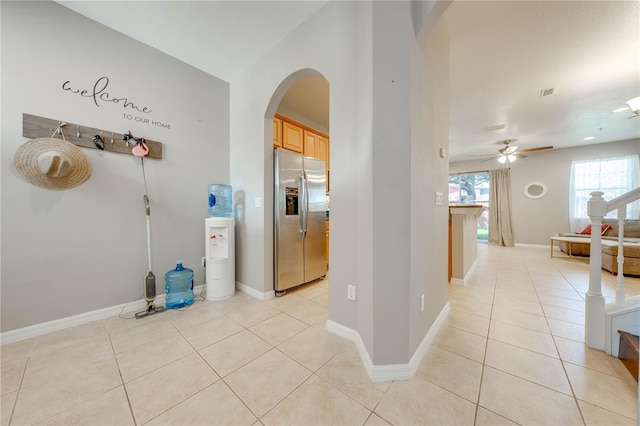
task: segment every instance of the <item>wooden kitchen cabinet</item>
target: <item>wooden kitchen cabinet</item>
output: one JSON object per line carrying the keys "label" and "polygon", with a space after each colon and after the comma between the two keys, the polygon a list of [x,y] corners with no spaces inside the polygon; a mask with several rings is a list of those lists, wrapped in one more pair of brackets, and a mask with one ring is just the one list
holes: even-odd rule
{"label": "wooden kitchen cabinet", "polygon": [[282,147],[296,152],[303,153],[304,134],[304,130],[300,127],[286,121],[282,121]]}
{"label": "wooden kitchen cabinet", "polygon": [[317,147],[317,158],[324,161],[326,166],[325,174],[326,192],[329,192],[329,173],[330,169],[329,156],[329,142],[328,138],[324,137],[325,136],[318,135],[316,143]]}
{"label": "wooden kitchen cabinet", "polygon": [[321,135],[318,135],[318,141],[317,139],[318,147],[318,158],[325,161],[326,165],[326,171],[330,170],[329,155],[329,139]]}
{"label": "wooden kitchen cabinet", "polygon": [[282,147],[282,120],[279,118],[275,117],[273,120],[273,143],[274,147]]}
{"label": "wooden kitchen cabinet", "polygon": [[326,171],[325,169],[326,187],[326,191],[329,192],[329,142],[328,138],[305,129],[304,132],[304,155],[319,159],[325,161]]}
{"label": "wooden kitchen cabinet", "polygon": [[329,145],[329,141],[327,137],[320,135],[308,130],[304,130],[304,136],[305,140],[304,149],[304,154],[311,157],[323,160],[327,166],[327,170],[329,170],[329,164],[328,160],[329,158],[328,151]]}
{"label": "wooden kitchen cabinet", "polygon": [[304,155],[309,156],[314,158],[318,158],[318,141],[317,143],[318,136],[317,134],[308,130],[304,130]]}

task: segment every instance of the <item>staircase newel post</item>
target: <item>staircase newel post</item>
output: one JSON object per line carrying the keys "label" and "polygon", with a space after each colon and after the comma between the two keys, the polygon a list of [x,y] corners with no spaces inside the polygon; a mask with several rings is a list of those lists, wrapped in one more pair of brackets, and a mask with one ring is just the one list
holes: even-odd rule
{"label": "staircase newel post", "polygon": [[616,301],[615,299],[616,304],[622,304],[625,302],[624,277],[623,273],[624,269],[624,232],[626,213],[626,204],[617,209],[618,225],[618,245],[617,268],[618,273],[617,278]]}
{"label": "staircase newel post", "polygon": [[585,330],[585,340],[588,346],[595,349],[604,350],[604,339],[605,335],[604,331],[605,319],[605,301],[601,291],[601,236],[600,231],[603,219],[606,214],[607,204],[603,197],[604,193],[600,191],[595,191],[590,193],[591,197],[587,204],[587,213],[591,221],[590,265],[589,284],[589,289],[586,295]]}

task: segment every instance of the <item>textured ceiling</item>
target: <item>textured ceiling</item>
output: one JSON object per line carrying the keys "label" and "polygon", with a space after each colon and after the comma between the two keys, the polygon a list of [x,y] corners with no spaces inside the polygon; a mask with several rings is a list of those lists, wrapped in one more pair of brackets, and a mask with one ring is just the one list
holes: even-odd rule
{"label": "textured ceiling", "polygon": [[[630,112],[612,113],[613,109],[625,106],[625,101],[640,94],[640,3],[636,1],[470,1],[456,0],[443,15],[450,33],[450,160],[455,161],[470,159],[475,155],[497,153],[502,139],[516,139],[521,149],[552,145],[558,148],[640,138],[640,118],[628,119]],[[62,5],[160,50],[228,82],[253,63],[326,3],[307,1],[57,1]],[[309,87],[310,81],[293,88],[283,101],[288,109],[297,109],[298,113],[328,127],[328,98],[322,102],[306,102],[295,93],[326,90],[326,82],[325,88]],[[483,129],[500,124],[507,126],[502,130],[488,132]],[[541,97],[539,92],[552,88],[553,95]],[[593,136],[594,140],[584,141],[586,136]]]}
{"label": "textured ceiling", "polygon": [[[450,121],[450,151],[452,159],[466,159],[472,155],[496,153],[502,139],[517,139],[516,144],[522,148],[552,145],[558,148],[636,138],[640,137],[640,118],[629,119],[630,111],[612,113],[614,109],[625,106],[625,101],[640,94],[640,10],[638,1],[597,1],[593,2],[565,1],[456,2],[444,14],[450,34],[450,70],[451,88]],[[486,132],[484,128],[506,123],[504,130]],[[552,96],[540,97],[540,91],[554,88]],[[587,136],[594,136],[593,141],[583,141]]]}
{"label": "textured ceiling", "polygon": [[294,29],[320,9],[327,1],[196,1],[190,0],[168,1],[95,1],[62,0],[57,3],[168,54],[225,81],[230,81],[237,73],[241,72],[288,35]]}

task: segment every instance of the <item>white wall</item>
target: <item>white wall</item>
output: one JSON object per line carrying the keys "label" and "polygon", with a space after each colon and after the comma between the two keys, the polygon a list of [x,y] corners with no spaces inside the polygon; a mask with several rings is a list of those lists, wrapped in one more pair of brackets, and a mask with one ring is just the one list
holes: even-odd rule
{"label": "white wall", "polygon": [[[93,169],[92,177],[79,187],[64,191],[50,191],[30,185],[16,170],[12,161],[16,149],[27,140],[22,135],[22,113],[28,113],[122,133],[129,130],[135,135],[164,143],[164,159],[144,161],[151,205],[152,263],[158,294],[164,291],[164,273],[175,266],[175,260],[180,259],[195,271],[195,284],[204,284],[204,270],[199,264],[204,252],[204,220],[207,215],[207,184],[229,182],[229,88],[228,84],[75,13],[53,2],[1,2],[2,102],[1,192],[2,272],[2,332],[140,299],[143,279],[147,272],[146,228],[143,201],[144,187],[140,160],[132,156],[82,148],[89,158]],[[108,90],[112,96],[126,97],[153,110],[145,117],[171,125],[169,129],[125,119],[123,104],[101,104],[99,108],[90,100],[60,89],[67,79],[77,88],[91,90],[96,80],[103,76],[110,78]]]}
{"label": "white wall", "polygon": [[[343,308],[346,298],[335,297],[338,293],[346,295],[346,283],[359,283],[358,270],[368,271],[371,267],[369,258],[366,265],[358,266],[352,256],[358,252],[358,234],[352,231],[359,227],[358,177],[367,164],[367,155],[358,156],[356,145],[358,141],[358,69],[359,53],[357,40],[360,4],[354,2],[328,4],[243,74],[231,82],[231,181],[236,191],[242,191],[246,200],[244,214],[239,220],[242,247],[237,252],[237,281],[267,296],[273,292],[273,181],[272,118],[282,97],[298,78],[314,73],[320,73],[329,83],[330,96],[331,184],[331,272],[330,309],[342,324],[355,328],[355,311]],[[263,208],[255,208],[255,197],[263,197]]]}
{"label": "white wall", "polygon": [[[412,328],[410,335],[410,354],[416,350],[448,300],[447,272],[448,258],[448,207],[446,202],[439,206],[435,205],[435,192],[448,193],[448,159],[440,157],[440,147],[448,151],[449,143],[449,36],[445,22],[441,19],[434,24],[425,28],[418,40],[420,49],[414,53],[414,67],[412,157],[412,232],[411,290],[409,303]],[[420,297],[425,294],[425,311],[420,313]]]}
{"label": "white wall", "polygon": [[[532,154],[511,164],[512,215],[515,243],[548,245],[550,236],[562,232],[571,232],[569,222],[569,189],[571,161],[640,154],[640,139],[623,141],[546,151]],[[499,163],[472,161],[450,163],[450,173],[470,172],[502,167]],[[539,180],[547,185],[549,191],[544,197],[537,199],[526,198],[523,191],[526,184]]]}
{"label": "white wall", "polygon": [[[273,291],[272,117],[284,93],[298,78],[315,72],[324,75],[330,86],[331,192],[331,227],[329,319],[358,332],[375,365],[406,363],[446,303],[446,205],[432,213],[433,188],[447,189],[447,163],[436,158],[439,146],[446,146],[448,127],[446,102],[440,102],[448,97],[441,67],[427,77],[415,76],[422,86],[421,92],[436,97],[428,107],[412,94],[414,73],[432,64],[414,64],[423,60],[413,33],[410,4],[406,2],[330,2],[242,75],[231,82],[231,184],[247,200],[238,224],[242,247],[238,251],[237,281],[268,297]],[[409,307],[411,293],[432,295],[424,315]],[[347,284],[357,285],[357,302],[347,301]],[[414,149],[425,162],[411,162]],[[263,208],[255,208],[255,197],[263,197]],[[412,203],[414,193],[424,198]],[[447,40],[441,34],[437,44]],[[412,240],[413,230],[421,234]],[[435,50],[441,55],[446,46]],[[428,119],[427,124],[416,121]]]}

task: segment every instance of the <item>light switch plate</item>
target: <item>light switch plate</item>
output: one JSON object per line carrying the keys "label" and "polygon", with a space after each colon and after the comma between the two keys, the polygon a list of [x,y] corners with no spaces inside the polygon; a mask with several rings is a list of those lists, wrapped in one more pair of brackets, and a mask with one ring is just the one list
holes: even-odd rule
{"label": "light switch plate", "polygon": [[443,193],[441,192],[435,192],[435,205],[443,205]]}
{"label": "light switch plate", "polygon": [[257,208],[261,208],[262,206],[262,198],[260,197],[255,197],[255,207]]}

